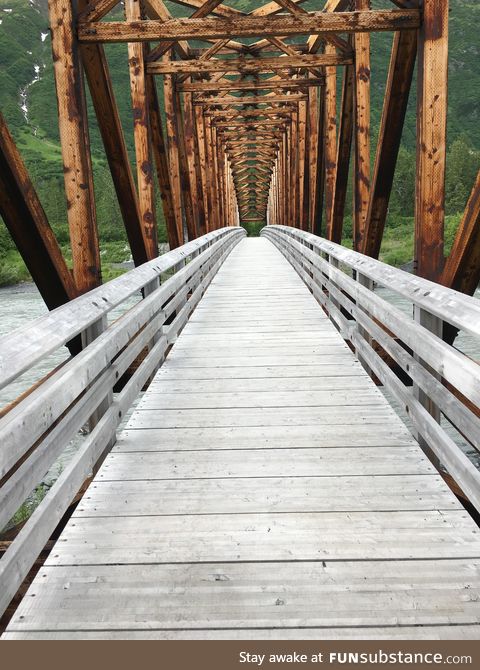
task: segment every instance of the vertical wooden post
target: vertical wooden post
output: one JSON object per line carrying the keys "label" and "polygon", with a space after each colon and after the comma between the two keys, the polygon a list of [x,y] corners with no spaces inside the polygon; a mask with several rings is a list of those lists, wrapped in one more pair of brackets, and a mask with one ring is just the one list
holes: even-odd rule
{"label": "vertical wooden post", "polygon": [[386,219],[397,159],[408,102],[417,51],[417,31],[405,31],[396,32],[394,36],[381,123],[379,133],[375,164],[363,246],[363,253],[375,258],[379,255]]}
{"label": "vertical wooden post", "polygon": [[298,115],[298,104],[296,108],[292,113],[290,158],[291,180],[291,192],[290,194],[292,206],[292,226],[298,228],[300,224],[298,216],[299,211],[298,204],[298,167],[299,169],[298,160]]}
{"label": "vertical wooden post", "polygon": [[320,87],[319,93],[318,128],[318,140],[317,163],[316,173],[317,177],[316,186],[316,203],[314,215],[314,227],[312,232],[316,235],[322,236],[322,226],[324,195],[325,177],[325,165],[324,144],[323,140],[324,136],[325,118],[325,87]]}
{"label": "vertical wooden post", "polygon": [[[334,194],[337,153],[337,93],[336,89],[337,85],[336,66],[328,66],[325,69],[325,124],[324,147],[325,165],[325,216],[326,238],[331,239]],[[336,54],[336,49],[332,44],[327,44],[325,48],[325,54]]]}
{"label": "vertical wooden post", "polygon": [[180,245],[183,244],[184,239],[183,228],[183,218],[181,196],[181,187],[180,162],[178,144],[178,138],[176,130],[176,120],[173,81],[172,75],[166,74],[164,77],[164,98],[166,123],[169,171],[176,228],[177,228],[177,235]]}
{"label": "vertical wooden post", "polygon": [[300,101],[298,104],[298,177],[297,181],[298,185],[298,227],[302,229],[304,228],[304,200],[306,171],[306,146],[307,136],[306,132],[307,116],[307,101]]}
{"label": "vertical wooden post", "polygon": [[[146,45],[139,43],[129,43],[128,48],[131,94],[133,114],[134,137],[137,169],[137,177],[138,197],[143,237],[148,259],[158,256],[158,242],[155,212],[155,195],[154,190],[153,167],[151,153],[151,136],[146,81],[145,63]],[[127,20],[136,21],[142,19],[142,13],[140,0],[125,0],[125,9]]]}
{"label": "vertical wooden post", "polygon": [[186,155],[187,159],[190,189],[193,206],[193,210],[197,236],[202,235],[206,232],[203,196],[201,189],[201,184],[198,161],[198,156],[196,144],[192,97],[192,93],[184,93],[184,119],[185,127],[184,131]]}
{"label": "vertical wooden post", "polygon": [[[355,70],[355,97],[354,101],[355,121],[355,155],[354,178],[354,210],[353,214],[354,222],[354,250],[362,250],[370,193],[370,44],[370,33],[355,33],[354,40]],[[370,6],[370,0],[356,0],[355,6],[357,10],[368,10]]]}
{"label": "vertical wooden post", "polygon": [[204,208],[206,232],[212,229],[211,226],[211,215],[208,192],[207,169],[206,160],[207,162],[206,151],[205,134],[204,121],[201,107],[197,105],[198,106],[194,106],[195,124],[196,135],[198,151],[200,176],[201,180]]}
{"label": "vertical wooden post", "polygon": [[180,164],[180,178],[182,199],[186,225],[189,240],[194,240],[197,236],[197,230],[196,217],[193,206],[192,197],[192,192],[190,188],[189,171],[184,130],[185,126],[182,111],[182,107],[179,93],[175,90],[174,99],[174,107],[175,111],[177,140]]}
{"label": "vertical wooden post", "polygon": [[147,78],[148,98],[150,107],[150,124],[152,136],[153,153],[155,158],[156,168],[161,200],[166,226],[169,245],[171,250],[175,249],[182,243],[178,236],[178,232],[176,224],[173,194],[170,179],[170,174],[167,155],[167,149],[164,136],[157,91],[154,77],[149,75]]}
{"label": "vertical wooden post", "polygon": [[346,66],[344,73],[342,100],[341,104],[336,165],[335,181],[333,193],[331,240],[336,243],[341,243],[342,239],[344,214],[348,180],[353,132],[354,115],[353,111],[354,89],[354,70],[353,66]]}
{"label": "vertical wooden post", "polygon": [[419,32],[418,47],[417,135],[417,169],[415,225],[415,249],[414,266],[418,275],[436,281],[443,270],[444,256],[445,177],[446,157],[447,107],[448,85],[448,18],[449,4],[448,0],[423,0],[423,22]]}
{"label": "vertical wooden post", "polygon": [[59,130],[62,150],[67,212],[72,252],[73,274],[76,286],[81,294],[101,284],[101,270],[91,160],[83,75],[79,55],[79,48],[75,34],[73,10],[70,0],[49,0],[49,10],[52,41],[52,48],[59,121]]}
{"label": "vertical wooden post", "polygon": [[309,140],[308,163],[309,199],[309,211],[308,230],[313,233],[315,229],[315,224],[316,204],[318,195],[317,192],[317,166],[319,146],[319,124],[318,120],[319,104],[318,87],[310,87],[309,92],[308,123],[308,134]]}

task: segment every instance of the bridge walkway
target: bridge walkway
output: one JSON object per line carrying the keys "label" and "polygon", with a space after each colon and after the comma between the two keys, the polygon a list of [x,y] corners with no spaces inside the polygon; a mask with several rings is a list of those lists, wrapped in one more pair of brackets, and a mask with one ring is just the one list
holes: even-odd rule
{"label": "bridge walkway", "polygon": [[477,526],[456,499],[286,260],[267,239],[245,239],[236,247],[221,268],[104,463],[10,623],[5,638],[331,638],[471,638],[480,636],[480,541]]}

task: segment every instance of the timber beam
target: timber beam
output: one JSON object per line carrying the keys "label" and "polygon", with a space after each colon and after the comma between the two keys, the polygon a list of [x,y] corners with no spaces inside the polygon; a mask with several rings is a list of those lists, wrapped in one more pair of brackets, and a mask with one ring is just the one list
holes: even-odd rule
{"label": "timber beam", "polygon": [[294,20],[289,16],[217,18],[180,18],[163,21],[159,20],[130,21],[120,22],[115,21],[102,23],[94,22],[80,22],[78,26],[78,39],[83,42],[135,42],[219,39],[238,37],[275,37],[332,33],[382,32],[421,28],[421,13],[417,8],[407,10],[377,10],[331,13],[317,12],[296,16]]}

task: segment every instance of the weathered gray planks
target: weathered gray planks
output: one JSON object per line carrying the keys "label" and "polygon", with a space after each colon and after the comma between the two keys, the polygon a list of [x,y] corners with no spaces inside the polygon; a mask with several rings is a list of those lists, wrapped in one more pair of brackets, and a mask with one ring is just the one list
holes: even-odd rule
{"label": "weathered gray planks", "polygon": [[325,639],[480,638],[480,535],[477,527],[442,480],[290,266],[266,239],[243,240],[225,262],[94,480],[12,620],[5,638],[136,638]]}

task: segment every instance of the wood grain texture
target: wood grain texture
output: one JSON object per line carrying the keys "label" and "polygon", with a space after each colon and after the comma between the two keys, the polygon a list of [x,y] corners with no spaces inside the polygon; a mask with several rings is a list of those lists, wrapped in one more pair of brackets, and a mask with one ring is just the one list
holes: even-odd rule
{"label": "wood grain texture", "polygon": [[290,16],[217,18],[173,19],[165,21],[119,22],[93,23],[89,22],[81,23],[77,29],[80,41],[106,42],[141,41],[160,40],[164,41],[198,39],[219,39],[236,37],[285,36],[294,35],[345,32],[354,32],[391,31],[410,28],[414,29],[420,26],[420,10],[414,10],[341,12],[332,14],[319,12],[295,17],[293,22]]}

